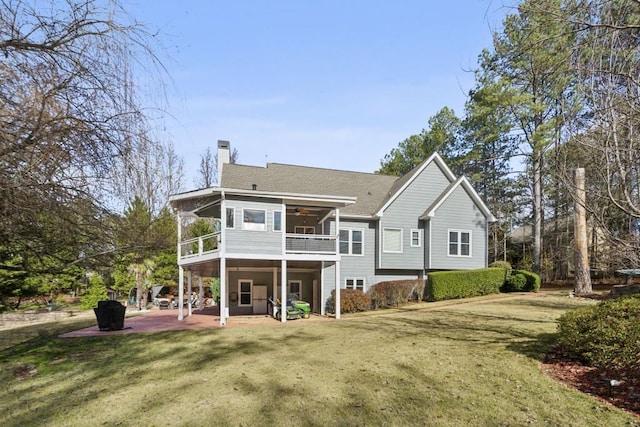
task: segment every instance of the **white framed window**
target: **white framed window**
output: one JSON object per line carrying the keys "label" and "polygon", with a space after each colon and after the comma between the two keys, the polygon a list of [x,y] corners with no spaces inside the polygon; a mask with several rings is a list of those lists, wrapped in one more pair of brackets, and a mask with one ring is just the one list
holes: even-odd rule
{"label": "white framed window", "polygon": [[411,247],[421,247],[422,245],[422,230],[418,229],[412,229],[411,232]]}
{"label": "white framed window", "polygon": [[252,306],[252,294],[253,280],[241,279],[238,282],[238,306]]}
{"label": "white framed window", "polygon": [[388,253],[402,253],[403,242],[402,241],[402,228],[383,228],[383,252]]}
{"label": "white framed window", "polygon": [[297,234],[315,234],[315,227],[311,226],[295,226],[294,229],[294,233]]}
{"label": "white framed window", "polygon": [[302,281],[300,280],[289,280],[288,283],[288,292],[287,299],[303,300],[302,299]]}
{"label": "white framed window", "polygon": [[339,233],[339,246],[341,254],[352,255],[364,255],[364,229],[341,229]]}
{"label": "white framed window", "polygon": [[231,207],[227,207],[226,210],[226,228],[229,229],[234,229],[235,227],[235,208]]}
{"label": "white framed window", "polygon": [[273,231],[281,231],[282,229],[282,212],[280,211],[273,211]]}
{"label": "white framed window", "polygon": [[346,278],[345,281],[345,285],[346,289],[350,289],[363,291],[364,293],[365,287],[365,279],[363,278]]}
{"label": "white framed window", "polygon": [[248,209],[244,208],[243,211],[243,229],[245,230],[262,231],[266,230],[266,210],[258,209]]}
{"label": "white framed window", "polygon": [[471,257],[471,231],[467,230],[448,230],[448,255],[451,256],[467,257]]}

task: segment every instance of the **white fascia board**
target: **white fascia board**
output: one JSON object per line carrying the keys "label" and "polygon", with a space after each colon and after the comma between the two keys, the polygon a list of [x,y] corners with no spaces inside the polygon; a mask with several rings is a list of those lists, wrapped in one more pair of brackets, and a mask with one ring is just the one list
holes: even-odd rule
{"label": "white fascia board", "polygon": [[204,197],[212,195],[217,193],[221,193],[222,189],[218,187],[211,187],[202,189],[171,195],[169,197],[169,203],[176,201],[186,200],[191,199]]}
{"label": "white fascia board", "polygon": [[473,202],[477,205],[486,217],[488,222],[495,222],[496,219],[484,203],[467,178],[463,176],[459,178],[455,184],[450,187],[448,192],[440,197],[440,200],[434,205],[431,208],[427,213],[419,218],[421,219],[425,219],[434,217],[437,210],[459,186],[463,185],[463,187],[471,197]]}
{"label": "white fascia board", "polygon": [[224,197],[232,195],[239,196],[245,196],[261,198],[282,199],[286,203],[314,203],[320,206],[334,207],[339,206],[343,207],[356,203],[357,197],[327,195],[305,194],[289,193],[273,192],[216,187],[209,188],[182,193],[173,195],[169,197],[169,202],[171,202],[200,198],[219,193]]}
{"label": "white fascia board", "polygon": [[378,217],[382,217],[384,212],[403,192],[424,170],[429,165],[434,161],[441,169],[447,178],[451,182],[455,181],[456,177],[438,153],[434,152],[427,160],[423,162],[419,169],[413,173],[412,177],[399,189],[395,193],[374,215]]}

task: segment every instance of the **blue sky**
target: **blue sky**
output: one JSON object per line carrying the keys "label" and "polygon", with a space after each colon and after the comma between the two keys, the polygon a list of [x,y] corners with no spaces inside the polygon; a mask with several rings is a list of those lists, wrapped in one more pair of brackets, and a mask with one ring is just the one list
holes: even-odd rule
{"label": "blue sky", "polygon": [[507,9],[501,0],[451,0],[447,1],[409,0],[383,1],[345,0],[195,1],[157,0],[146,4],[134,1],[124,2],[129,12],[153,31],[159,30],[163,51],[161,55],[172,81],[166,85],[168,114],[165,138],[170,138],[184,159],[187,173],[185,189],[194,189],[193,179],[201,155],[208,146],[215,148],[218,139],[228,140],[239,152],[239,163],[261,166],[273,162],[372,172],[379,168],[381,159],[404,139],[426,127],[428,119],[444,106],[452,107],[461,117],[467,91],[473,87],[473,69],[481,49],[491,47],[491,30],[498,28]]}

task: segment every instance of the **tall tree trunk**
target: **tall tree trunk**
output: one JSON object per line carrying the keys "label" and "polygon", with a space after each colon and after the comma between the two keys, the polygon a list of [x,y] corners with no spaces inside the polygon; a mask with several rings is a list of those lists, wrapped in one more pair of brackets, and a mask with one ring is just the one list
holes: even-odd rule
{"label": "tall tree trunk", "polygon": [[533,149],[539,152],[534,152],[532,165],[533,169],[533,264],[532,268],[534,272],[541,275],[541,259],[543,239],[543,205],[542,194],[543,196],[542,179],[543,155],[542,150]]}
{"label": "tall tree trunk", "polygon": [[577,168],[574,172],[575,198],[574,215],[575,249],[575,283],[574,292],[577,294],[585,294],[592,293],[592,286],[590,276],[588,250],[587,228],[585,203],[586,199],[585,192],[585,172],[583,168]]}

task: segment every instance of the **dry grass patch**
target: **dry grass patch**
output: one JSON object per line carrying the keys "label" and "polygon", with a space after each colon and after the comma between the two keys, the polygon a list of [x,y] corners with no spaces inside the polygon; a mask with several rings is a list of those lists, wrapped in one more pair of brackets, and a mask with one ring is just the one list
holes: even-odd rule
{"label": "dry grass patch", "polygon": [[[0,392],[0,424],[4,426],[33,425],[241,425],[245,426],[282,425],[428,425],[451,426],[484,425],[631,425],[638,420],[607,405],[555,383],[541,372],[538,359],[548,337],[555,332],[555,318],[580,302],[566,298],[542,295],[520,299],[505,299],[473,305],[457,304],[431,311],[412,311],[379,317],[365,316],[339,321],[307,323],[300,321],[254,327],[65,339],[41,336],[0,351],[0,379],[5,386]],[[19,379],[12,372],[19,365],[36,367],[36,374]]]}

